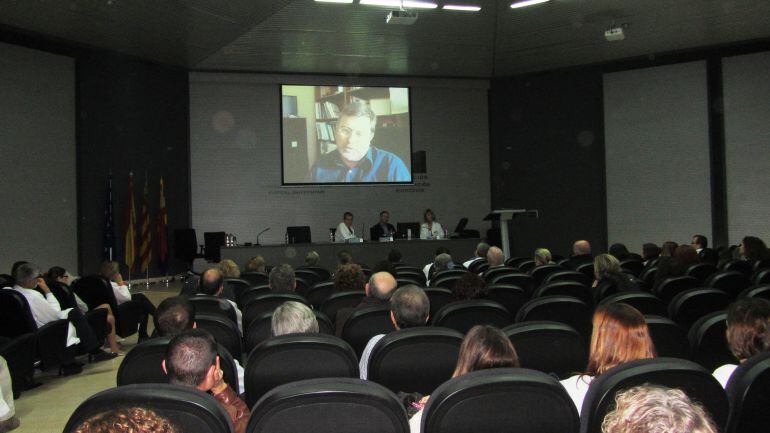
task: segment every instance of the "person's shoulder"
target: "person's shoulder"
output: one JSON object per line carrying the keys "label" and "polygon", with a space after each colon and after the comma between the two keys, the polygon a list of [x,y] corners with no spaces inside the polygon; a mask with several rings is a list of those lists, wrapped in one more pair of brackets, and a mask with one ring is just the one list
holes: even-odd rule
{"label": "person's shoulder", "polygon": [[586,375],[580,374],[576,374],[566,379],[559,381],[563,386],[568,389],[572,389],[581,388],[589,385],[594,377]]}

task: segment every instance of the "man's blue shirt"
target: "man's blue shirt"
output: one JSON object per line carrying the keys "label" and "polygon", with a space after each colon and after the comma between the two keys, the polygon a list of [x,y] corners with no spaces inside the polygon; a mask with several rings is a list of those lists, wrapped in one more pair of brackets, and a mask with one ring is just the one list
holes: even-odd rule
{"label": "man's blue shirt", "polygon": [[356,167],[351,169],[346,166],[337,150],[322,155],[310,171],[310,182],[329,183],[374,182],[411,182],[411,176],[404,162],[397,156],[389,152],[371,146],[365,156]]}

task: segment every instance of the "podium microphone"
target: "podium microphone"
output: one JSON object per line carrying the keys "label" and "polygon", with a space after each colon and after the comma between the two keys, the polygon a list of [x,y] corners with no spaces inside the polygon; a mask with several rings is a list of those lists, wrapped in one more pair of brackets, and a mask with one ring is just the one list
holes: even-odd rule
{"label": "podium microphone", "polygon": [[258,233],[256,240],[256,244],[257,246],[260,245],[259,240],[259,236],[264,233],[270,230],[269,226],[268,228],[265,229]]}

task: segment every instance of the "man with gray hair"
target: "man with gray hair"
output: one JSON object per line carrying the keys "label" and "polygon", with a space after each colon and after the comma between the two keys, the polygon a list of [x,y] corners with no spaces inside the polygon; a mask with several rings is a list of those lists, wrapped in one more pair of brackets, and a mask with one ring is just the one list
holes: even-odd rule
{"label": "man with gray hair", "polygon": [[475,251],[475,256],[462,264],[467,269],[469,269],[471,265],[475,262],[479,260],[486,259],[487,253],[490,247],[488,243],[482,242],[477,244]]}
{"label": "man with gray hair", "polygon": [[592,263],[593,259],[591,245],[588,240],[579,240],[575,242],[574,241],[572,255],[567,261],[562,264],[562,266],[568,269],[575,270],[580,266],[586,263]]}
{"label": "man with gray hair", "polygon": [[502,250],[498,247],[493,246],[488,249],[486,257],[490,268],[500,267],[504,265],[505,258]]}
{"label": "man with gray hair", "polygon": [[341,337],[344,324],[347,320],[356,310],[373,306],[386,305],[397,286],[397,282],[393,275],[387,272],[377,272],[370,277],[369,281],[365,286],[365,291],[366,295],[356,307],[340,309],[334,319],[336,326],[335,328],[337,337]]}
{"label": "man with gray hair", "polygon": [[430,269],[430,277],[427,283],[430,285],[430,281],[433,280],[436,274],[442,271],[452,269],[454,268],[454,263],[452,257],[447,253],[443,253],[436,256],[433,263],[432,267]]}
{"label": "man with gray hair", "polygon": [[270,290],[274,292],[285,293],[295,292],[296,284],[295,274],[293,268],[287,264],[282,264],[272,269],[269,275],[269,283],[268,283]]}
{"label": "man with gray hair", "polygon": [[273,336],[301,333],[319,333],[319,325],[315,315],[309,307],[299,302],[291,301],[287,301],[278,307],[273,313],[271,321],[271,330]]}

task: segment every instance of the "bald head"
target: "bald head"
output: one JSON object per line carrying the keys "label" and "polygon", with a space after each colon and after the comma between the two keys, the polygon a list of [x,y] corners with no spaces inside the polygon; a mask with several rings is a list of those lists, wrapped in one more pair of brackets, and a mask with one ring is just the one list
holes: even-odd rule
{"label": "bald head", "polygon": [[493,247],[489,248],[486,255],[488,263],[489,263],[490,267],[496,267],[504,265],[504,258],[503,251],[498,247]]}
{"label": "bald head", "polygon": [[222,290],[224,282],[224,277],[218,268],[212,268],[205,271],[200,278],[199,287],[199,292],[208,295],[217,295]]}
{"label": "bald head", "polygon": [[590,243],[586,240],[577,240],[573,245],[573,255],[584,255],[591,254],[591,247]]}
{"label": "bald head", "polygon": [[368,296],[385,301],[389,300],[393,292],[397,288],[397,283],[394,277],[388,272],[377,272],[371,276],[367,285],[366,286],[366,292]]}

